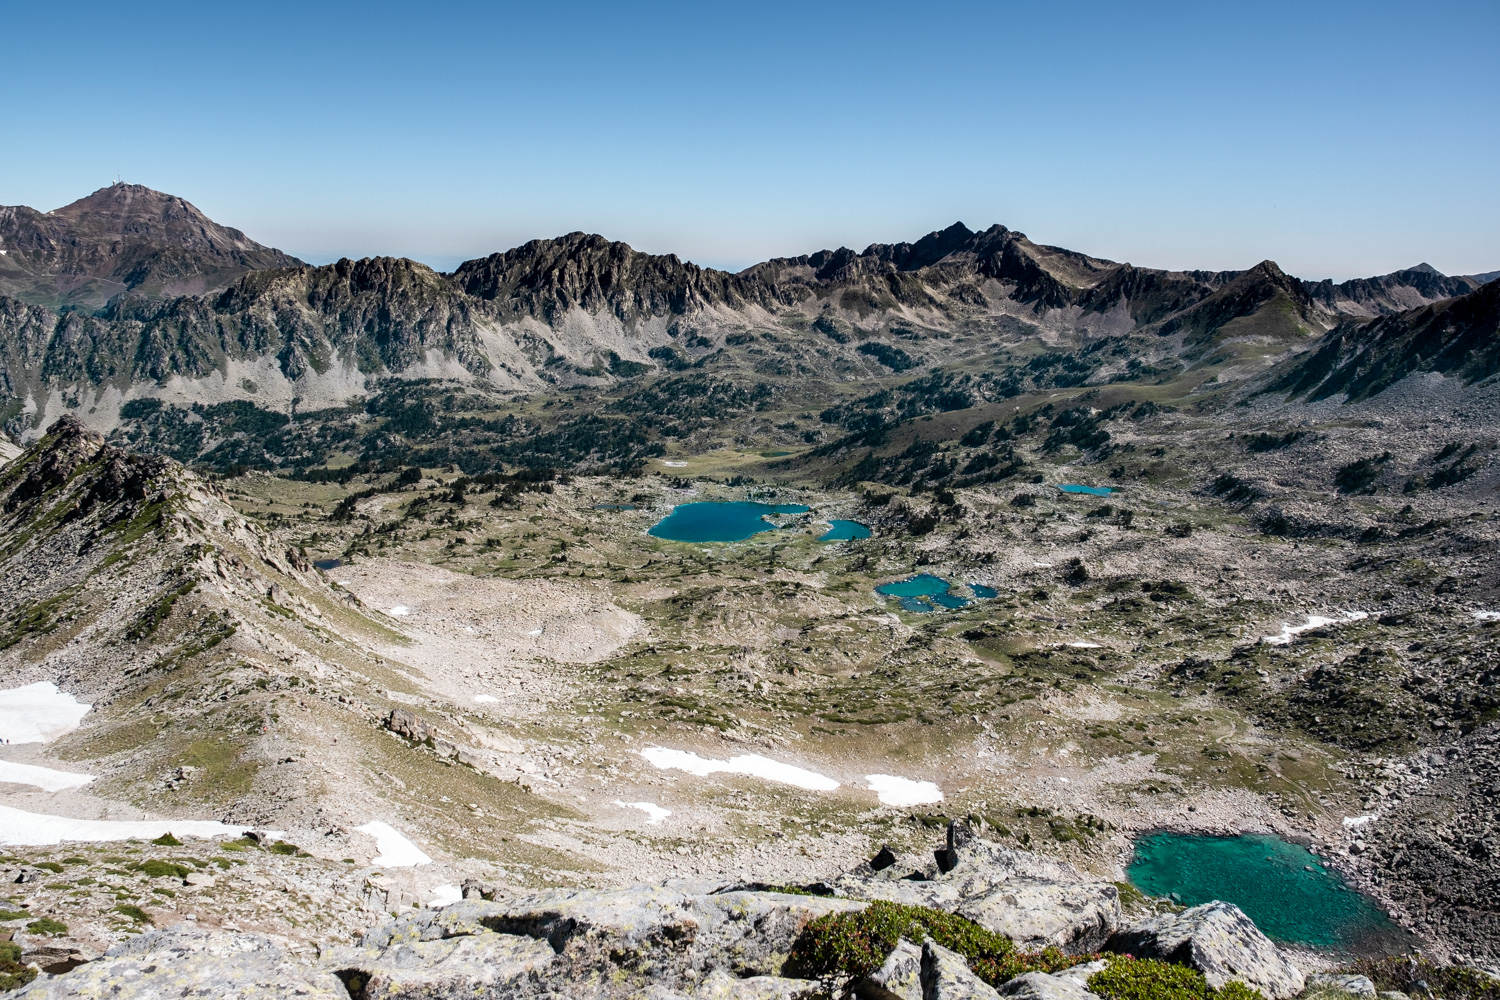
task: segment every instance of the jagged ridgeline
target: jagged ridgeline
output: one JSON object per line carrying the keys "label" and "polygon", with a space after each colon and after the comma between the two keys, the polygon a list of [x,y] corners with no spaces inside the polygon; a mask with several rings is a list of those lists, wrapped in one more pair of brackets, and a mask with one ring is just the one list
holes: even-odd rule
{"label": "jagged ridgeline", "polygon": [[[1495,292],[1478,293],[1483,277],[1445,277],[1427,266],[1339,284],[1298,280],[1267,261],[1245,272],[1158,271],[1037,244],[1000,225],[975,233],[959,223],[917,241],[770,260],[733,275],[577,232],[467,262],[448,275],[406,259],[375,258],[310,267],[210,222],[185,201],[119,184],[47,216],[22,207],[0,211],[0,419],[9,435],[24,442],[69,410],[121,444],[221,470],[247,465],[286,472],[338,465],[457,464],[474,473],[504,464],[629,469],[668,450],[744,445],[785,449],[826,471],[878,476],[910,443],[891,431],[929,414],[985,406],[1049,390],[1127,385],[1133,403],[1214,398],[1264,384],[1266,369],[1280,366],[1270,387],[1280,392],[1369,394],[1414,370],[1486,378],[1493,359],[1473,344],[1494,333]],[[1010,465],[997,453],[970,476]]]}

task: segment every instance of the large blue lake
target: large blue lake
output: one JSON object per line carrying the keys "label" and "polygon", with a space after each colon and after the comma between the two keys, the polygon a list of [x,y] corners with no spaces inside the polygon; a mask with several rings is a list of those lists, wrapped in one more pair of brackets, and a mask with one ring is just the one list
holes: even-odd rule
{"label": "large blue lake", "polygon": [[1218,899],[1238,905],[1269,938],[1312,947],[1358,952],[1402,951],[1409,938],[1368,898],[1346,885],[1342,878],[1306,848],[1267,834],[1220,837],[1159,832],[1138,838],[1128,876],[1131,883],[1151,896],[1170,896],[1188,907]]}
{"label": "large blue lake", "polygon": [[663,539],[695,543],[741,541],[763,531],[775,530],[776,526],[764,519],[767,514],[807,513],[811,508],[797,504],[767,504],[748,501],[714,502],[710,501],[677,505],[668,516],[649,529],[649,534]]}

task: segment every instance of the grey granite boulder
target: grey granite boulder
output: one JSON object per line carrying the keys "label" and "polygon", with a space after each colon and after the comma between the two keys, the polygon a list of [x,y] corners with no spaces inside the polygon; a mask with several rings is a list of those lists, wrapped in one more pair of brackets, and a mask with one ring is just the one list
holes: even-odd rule
{"label": "grey granite boulder", "polygon": [[999,993],[1004,997],[1011,997],[1017,1000],[1100,1000],[1074,979],[1039,972],[1021,974],[1002,984]]}
{"label": "grey granite boulder", "polygon": [[1183,964],[1200,971],[1215,989],[1234,979],[1258,989],[1271,1000],[1280,1000],[1300,994],[1306,985],[1303,975],[1237,906],[1220,901],[1213,901],[1175,914],[1163,915],[1117,933],[1106,943],[1107,950],[1143,958],[1154,958]]}
{"label": "grey granite boulder", "polygon": [[966,899],[955,908],[958,913],[997,933],[1007,936],[1022,950],[1036,951],[1049,946],[1057,947],[1066,953],[1079,954],[1098,951],[1120,927],[1121,911],[1118,888],[1109,882],[1065,883],[1028,878],[1012,878],[982,896]]}
{"label": "grey granite boulder", "polygon": [[999,994],[972,971],[963,957],[928,940],[923,944],[921,974],[923,1000],[998,1000]]}
{"label": "grey granite boulder", "polygon": [[557,955],[545,941],[523,936],[483,933],[430,940],[405,941],[379,951],[347,949],[328,953],[324,960],[345,983],[361,989],[361,1000],[402,1000],[406,998],[532,996],[545,993]]}
{"label": "grey granite boulder", "polygon": [[98,1000],[156,1000],[166,997],[200,1000],[240,1000],[251,997],[272,1000],[349,1000],[345,985],[331,970],[319,968],[289,953],[273,940],[260,935],[210,931],[180,931],[175,929],[149,932],[121,943],[99,959],[62,975],[41,977],[13,996],[37,1000]]}
{"label": "grey granite boulder", "polygon": [[[1121,917],[1118,889],[1112,883],[1089,880],[1069,864],[969,836],[954,836],[943,850],[947,870],[933,862],[914,872],[915,856],[902,857],[877,869],[867,862],[829,884],[839,896],[922,906],[958,913],[1012,939],[1022,950],[1037,950],[1052,945],[1072,954],[1096,951],[1117,931]],[[916,873],[921,878],[893,877],[895,872]]]}
{"label": "grey granite boulder", "polygon": [[689,991],[693,1000],[796,1000],[816,992],[817,984],[813,981],[770,976],[757,976],[736,978],[721,970],[715,970]]}
{"label": "grey granite boulder", "polygon": [[753,891],[690,893],[664,887],[645,886],[618,890],[549,890],[496,900],[468,899],[436,911],[422,911],[366,933],[359,948],[344,949],[327,957],[345,977],[359,976],[369,999],[393,1000],[408,996],[539,996],[551,992],[574,996],[634,996],[648,990],[685,995],[706,989],[742,1000],[785,994],[794,988],[780,974],[793,943],[809,921],[823,915],[862,909],[866,904],[856,900]]}
{"label": "grey granite boulder", "polygon": [[1307,977],[1306,987],[1310,990],[1335,990],[1360,997],[1376,998],[1377,993],[1375,985],[1369,978],[1362,975],[1326,973],[1313,973]]}
{"label": "grey granite boulder", "polygon": [[861,1000],[922,1000],[923,992],[921,976],[922,968],[922,949],[905,939],[900,939],[895,947],[879,969],[851,984],[851,992]]}

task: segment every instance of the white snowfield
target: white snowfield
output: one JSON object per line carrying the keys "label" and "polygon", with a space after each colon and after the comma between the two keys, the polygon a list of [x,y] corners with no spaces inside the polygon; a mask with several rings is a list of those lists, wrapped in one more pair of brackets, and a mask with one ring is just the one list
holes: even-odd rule
{"label": "white snowfield", "polygon": [[208,838],[244,836],[248,828],[227,825],[214,821],[173,820],[168,819],[134,821],[88,820],[33,813],[0,805],[0,844],[8,846],[50,846],[66,842],[94,842],[133,839],[153,839],[168,833],[181,837]]}
{"label": "white snowfield", "polygon": [[473,699],[476,703],[489,704],[499,703],[499,699],[495,696],[486,694],[478,694],[473,696]]}
{"label": "white snowfield", "polygon": [[390,608],[389,613],[391,616],[404,617],[410,615],[410,610],[407,606],[401,605],[397,605]]}
{"label": "white snowfield", "polygon": [[379,854],[371,860],[373,864],[388,867],[405,867],[428,864],[433,861],[405,836],[383,821],[373,821],[355,829],[373,837],[376,841]]}
{"label": "white snowfield", "polygon": [[1305,624],[1294,626],[1283,623],[1281,634],[1262,637],[1262,643],[1276,645],[1289,644],[1293,637],[1303,632],[1328,625],[1353,622],[1363,620],[1369,617],[1368,613],[1359,611],[1345,612],[1341,617],[1333,618],[1313,615],[1309,615]]}
{"label": "white snowfield", "polygon": [[445,884],[434,887],[429,891],[431,895],[426,904],[427,907],[437,909],[462,901],[462,890],[457,885]]}
{"label": "white snowfield", "polygon": [[81,787],[95,780],[95,776],[80,773],[57,770],[46,767],[6,761],[0,761],[0,783],[8,783],[32,785],[45,791],[52,792]]}
{"label": "white snowfield", "polygon": [[943,798],[941,790],[935,783],[927,781],[918,781],[897,776],[882,774],[866,775],[869,789],[877,793],[877,797],[882,804],[894,806],[907,806],[940,802]]}
{"label": "white snowfield", "polygon": [[1346,829],[1359,829],[1373,822],[1379,818],[1379,813],[1351,817],[1347,816],[1342,819],[1342,826]]}
{"label": "white snowfield", "polygon": [[614,804],[623,808],[637,809],[648,814],[647,825],[658,825],[673,813],[671,811],[651,802],[627,802],[615,799]]}
{"label": "white snowfield", "polygon": [[821,774],[754,754],[737,756],[726,761],[702,757],[692,752],[659,747],[650,747],[641,752],[643,757],[656,768],[680,770],[699,776],[706,776],[713,773],[741,774],[809,790],[830,791],[839,788],[839,782]]}
{"label": "white snowfield", "polygon": [[61,691],[52,682],[41,682],[0,691],[0,738],[12,744],[49,742],[76,728],[91,706],[80,702],[73,696]]}
{"label": "white snowfield", "polygon": [[1500,620],[1500,611],[1486,610],[1471,611],[1471,616],[1480,621],[1491,621]]}

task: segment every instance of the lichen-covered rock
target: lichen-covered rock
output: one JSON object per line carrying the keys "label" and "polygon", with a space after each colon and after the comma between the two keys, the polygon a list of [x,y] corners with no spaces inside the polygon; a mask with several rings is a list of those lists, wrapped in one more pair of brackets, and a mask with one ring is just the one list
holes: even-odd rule
{"label": "lichen-covered rock", "polygon": [[332,970],[317,967],[289,953],[272,940],[259,935],[222,932],[165,930],[146,933],[110,949],[103,957],[59,976],[38,979],[15,996],[35,1000],[154,1000],[165,997],[213,1000],[348,1000],[349,992]]}
{"label": "lichen-covered rock", "polygon": [[938,945],[930,939],[923,944],[921,974],[923,1000],[998,1000],[999,994],[972,971],[962,956]]}
{"label": "lichen-covered rock", "polygon": [[1074,955],[1098,951],[1119,928],[1121,911],[1118,887],[1106,882],[1061,883],[1028,878],[1010,879],[985,895],[965,900],[956,907],[956,911],[992,931],[1009,937],[1023,950],[1033,951],[1052,946]]}
{"label": "lichen-covered rock", "polygon": [[1020,1000],[1100,1000],[1097,996],[1089,991],[1073,978],[1053,975],[1041,972],[1032,972],[1017,976],[1001,985],[999,992],[1002,996],[1016,998]]}
{"label": "lichen-covered rock", "polygon": [[507,997],[534,996],[548,991],[544,984],[557,955],[544,940],[489,932],[430,940],[405,941],[384,949],[350,949],[328,954],[324,960],[346,984],[353,984],[362,1000],[412,1000],[439,997]]}
{"label": "lichen-covered rock", "polygon": [[794,979],[772,976],[734,977],[722,970],[715,970],[689,992],[693,1000],[795,1000],[816,992],[816,984],[807,980]]}
{"label": "lichen-covered rock", "polygon": [[923,1000],[922,975],[922,949],[903,937],[897,944],[880,968],[852,984],[852,992],[861,1000]]}
{"label": "lichen-covered rock", "polygon": [[1354,996],[1374,998],[1377,994],[1374,983],[1366,976],[1353,974],[1313,973],[1307,977],[1306,985],[1308,989],[1323,990],[1337,990]]}
{"label": "lichen-covered rock", "polygon": [[1218,988],[1233,979],[1258,989],[1272,1000],[1279,1000],[1299,994],[1306,984],[1303,975],[1236,905],[1214,901],[1174,914],[1160,916],[1114,934],[1105,947],[1112,951],[1179,963],[1200,971],[1211,986]]}
{"label": "lichen-covered rock", "polygon": [[618,890],[550,890],[493,901],[471,899],[394,921],[365,935],[359,949],[348,949],[328,959],[360,974],[368,997],[441,996],[466,984],[481,995],[525,996],[546,993],[632,996],[650,988],[695,996],[711,982],[723,993],[732,979],[735,999],[753,1000],[750,993],[780,996],[793,988],[779,975],[794,941],[809,921],[823,915],[863,908],[862,901],[766,892],[733,891],[705,894],[645,886]]}

